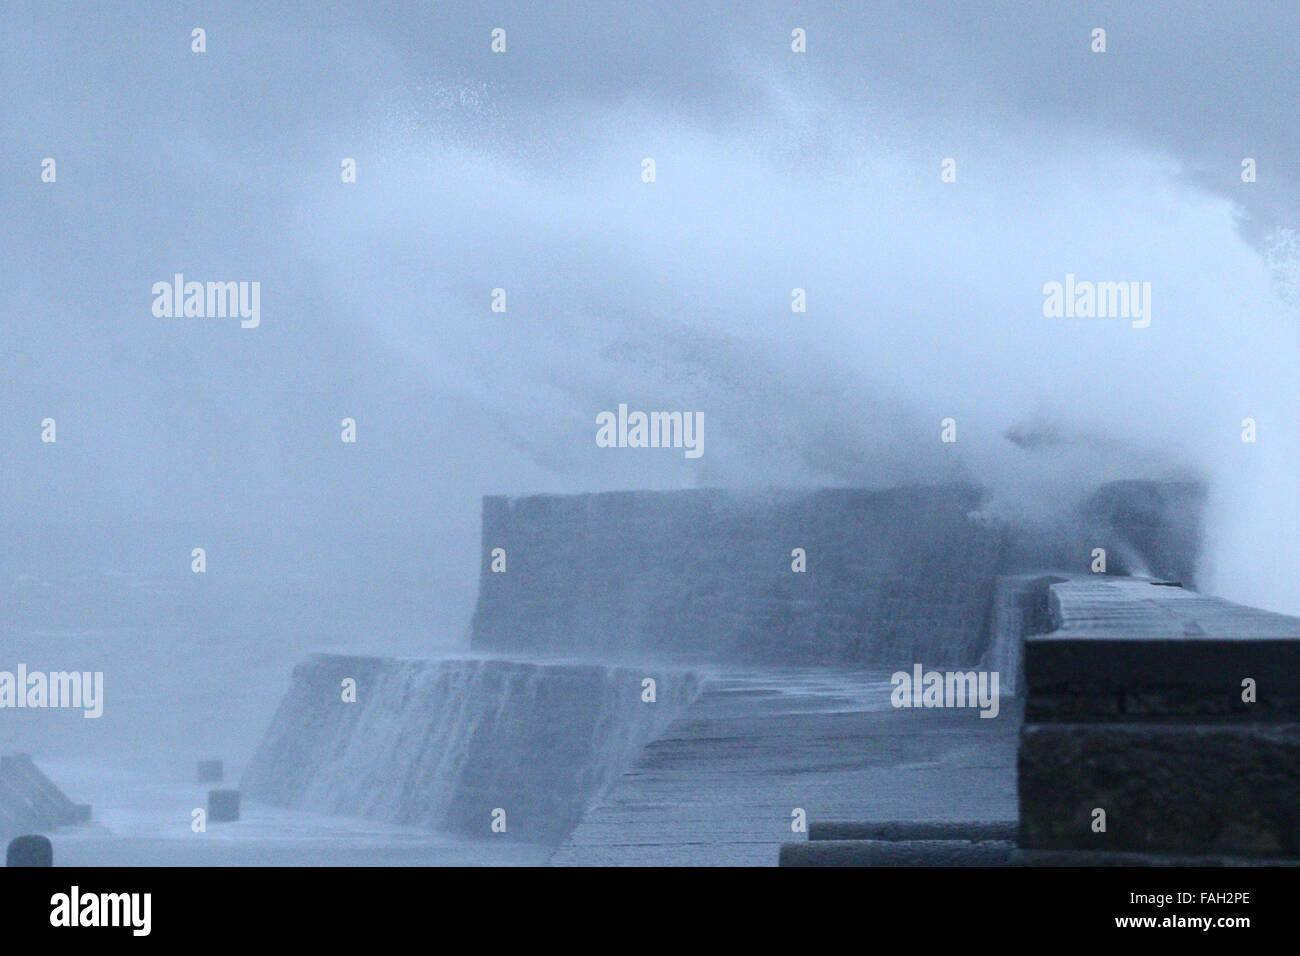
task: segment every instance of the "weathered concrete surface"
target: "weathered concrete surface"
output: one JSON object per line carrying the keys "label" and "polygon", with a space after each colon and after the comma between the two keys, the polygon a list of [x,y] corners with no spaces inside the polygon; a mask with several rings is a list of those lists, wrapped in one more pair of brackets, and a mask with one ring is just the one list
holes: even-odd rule
{"label": "weathered concrete surface", "polygon": [[847,840],[820,840],[814,843],[781,843],[780,866],[1008,866],[1015,844],[1007,840],[990,840],[986,843],[974,840]]}
{"label": "weathered concrete surface", "polygon": [[[677,657],[694,663],[726,661],[794,666],[816,664],[974,664],[984,652],[995,577],[1003,562],[1006,530],[974,515],[983,495],[971,486],[952,485],[871,491],[848,489],[747,494],[707,490],[484,499],[480,594],[472,628],[474,648],[530,653]],[[491,572],[492,549],[506,550],[506,573]],[[793,549],[806,552],[806,572],[792,571]]]}
{"label": "weathered concrete surface", "polygon": [[[1020,848],[1030,850],[1282,859],[1300,856],[1300,621],[1147,581],[1092,577],[1051,585],[1052,614],[1058,630],[1027,639],[1025,648],[1026,708],[1019,759]],[[1105,811],[1105,831],[1093,830],[1096,810]],[[1255,701],[1243,700],[1244,689],[1253,682]]]}
{"label": "weathered concrete surface", "polygon": [[901,821],[868,822],[846,821],[810,821],[808,828],[808,841],[820,841],[872,840],[879,841],[950,841],[955,840],[973,842],[996,841],[1015,842],[1018,832],[1017,820],[1001,821],[967,821],[961,822]]}
{"label": "weathered concrete surface", "polygon": [[1010,841],[913,840],[896,841],[856,840],[795,842],[785,843],[780,848],[779,865],[783,867],[849,866],[1007,866],[1015,844]]}
{"label": "weathered concrete surface", "polygon": [[[1300,727],[1294,725],[1223,723],[1215,725],[1159,724],[1026,724],[1018,763],[1021,799],[1020,847],[1027,848],[1185,853],[1300,857]],[[1093,808],[1106,812],[1106,832],[1092,832]]]}
{"label": "weathered concrete surface", "polygon": [[[410,660],[318,654],[295,668],[294,679],[241,783],[248,799],[280,807],[376,820],[465,835],[555,846],[605,788],[696,696],[698,683],[692,673],[671,668],[623,667],[591,663],[516,660],[481,656]],[[643,701],[643,679],[656,680],[656,702]],[[348,678],[355,682],[355,701],[345,700],[340,688]],[[504,810],[505,831],[493,832],[493,812]]]}
{"label": "weathered concrete surface", "polygon": [[862,819],[1003,822],[1015,817],[1015,757],[1019,717],[1012,702],[1005,700],[998,719],[980,719],[974,710],[894,710],[889,704],[889,674],[806,669],[800,672],[723,675],[709,681],[697,702],[647,748],[554,854],[552,865],[776,865],[781,844],[803,837],[792,830],[792,810],[803,809],[808,820]]}
{"label": "weathered concrete surface", "polygon": [[[1084,572],[1091,547],[1107,547],[1115,571],[1177,574],[1189,584],[1199,549],[1202,496],[1197,485],[1115,481],[1078,506],[1062,500],[1060,514],[1031,522],[982,516],[983,491],[967,484],[894,488],[756,492],[697,490],[484,498],[480,585],[472,638],[475,649],[604,657],[670,656],[689,662],[769,663],[778,666],[816,665],[975,664],[990,651],[989,635],[1022,615],[1014,594],[994,595],[994,579],[1056,568]],[[1007,641],[1001,649],[1014,655],[997,662],[1015,684],[1018,643]],[[796,547],[806,553],[806,572],[791,570]],[[493,572],[493,551],[505,551],[505,573]]]}
{"label": "weathered concrete surface", "polygon": [[[1146,580],[1099,577],[1073,579],[1050,586],[1051,611],[1057,630],[1025,639],[1025,663],[1029,721],[1209,715],[1253,721],[1292,719],[1300,715],[1300,619],[1241,606],[1176,587],[1156,585]],[[1256,680],[1257,702],[1242,701],[1243,679]]]}

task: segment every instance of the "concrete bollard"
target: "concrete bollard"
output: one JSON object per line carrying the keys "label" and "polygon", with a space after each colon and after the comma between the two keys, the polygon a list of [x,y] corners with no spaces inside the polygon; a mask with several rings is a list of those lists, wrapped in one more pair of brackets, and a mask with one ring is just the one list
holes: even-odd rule
{"label": "concrete bollard", "polygon": [[224,780],[224,770],[223,761],[219,759],[204,759],[197,762],[197,779],[199,783],[220,782]]}
{"label": "concrete bollard", "polygon": [[240,818],[240,790],[217,789],[208,791],[208,822],[237,822]]}
{"label": "concrete bollard", "polygon": [[6,867],[51,867],[53,863],[53,851],[51,842],[47,837],[40,835],[24,835],[12,839],[8,845],[6,855]]}

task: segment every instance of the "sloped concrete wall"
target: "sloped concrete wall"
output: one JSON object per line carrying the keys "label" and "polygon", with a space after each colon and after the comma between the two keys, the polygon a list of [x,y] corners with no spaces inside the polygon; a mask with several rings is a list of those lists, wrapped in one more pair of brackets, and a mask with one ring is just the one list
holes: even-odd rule
{"label": "sloped concrete wall", "polygon": [[[472,836],[491,836],[492,810],[506,810],[505,839],[544,844],[556,844],[620,772],[695,698],[699,685],[693,674],[663,669],[648,671],[593,665],[476,658],[417,661],[317,654],[295,669],[293,682],[242,781],[242,790],[253,800],[294,809],[365,818]],[[356,701],[343,701],[342,684],[348,677],[356,682]],[[643,701],[643,679],[655,679],[656,702]]]}
{"label": "sloped concrete wall", "polygon": [[0,756],[0,840],[7,840],[22,834],[47,832],[55,827],[78,822],[83,818],[76,805],[36,767],[28,755]]}

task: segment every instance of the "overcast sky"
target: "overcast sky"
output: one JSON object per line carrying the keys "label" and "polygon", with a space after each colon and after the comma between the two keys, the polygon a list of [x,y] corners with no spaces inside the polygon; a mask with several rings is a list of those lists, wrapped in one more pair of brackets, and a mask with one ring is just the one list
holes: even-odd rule
{"label": "overcast sky", "polygon": [[[974,477],[995,489],[999,507],[1034,509],[1112,477],[1199,477],[1212,485],[1212,584],[1229,596],[1300,612],[1295,495],[1297,320],[1262,252],[1269,235],[1300,224],[1300,77],[1295,68],[1300,9],[1296,3],[900,3],[252,3],[8,4],[0,14],[0,189],[4,348],[0,355],[1,517],[10,522],[251,527],[249,550],[269,546],[279,525],[391,536],[467,609],[477,572],[480,495],[707,485],[871,485]],[[618,406],[703,412],[705,454],[596,448],[594,416]],[[1042,285],[1066,277],[1153,283],[1152,322],[1044,318]],[[179,272],[196,281],[260,281],[262,322],[153,316],[151,287]],[[1037,453],[1005,441],[1006,429],[1046,423],[1063,441]],[[957,446],[938,442],[940,419],[958,420]],[[1259,421],[1259,445],[1240,442],[1242,418]],[[340,442],[342,418],[358,421],[357,444]],[[38,441],[45,417],[57,420],[57,444]],[[806,289],[808,312],[790,311],[793,288]],[[340,182],[342,159],[356,159],[357,182]],[[792,29],[807,30],[807,53],[791,51]],[[57,160],[57,182],[41,182],[43,158]],[[206,53],[191,52],[192,28],[206,30]],[[1241,182],[1244,157],[1257,161],[1258,181]],[[507,289],[507,312],[489,309],[496,287]],[[943,159],[956,160],[956,183],[940,181]],[[506,29],[506,52],[489,49],[495,27]],[[1096,27],[1106,29],[1106,53],[1089,49]],[[655,159],[656,182],[642,182],[643,159]]]}

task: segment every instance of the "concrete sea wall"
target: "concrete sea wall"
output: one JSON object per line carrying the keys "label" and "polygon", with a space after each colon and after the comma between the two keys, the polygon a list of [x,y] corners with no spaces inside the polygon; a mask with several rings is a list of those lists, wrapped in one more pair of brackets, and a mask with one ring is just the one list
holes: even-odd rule
{"label": "concrete sea wall", "polygon": [[[699,692],[693,674],[669,670],[646,671],[589,664],[470,658],[418,661],[316,654],[294,670],[293,682],[241,783],[252,800],[295,809],[366,818],[471,836],[491,836],[492,810],[505,810],[506,838],[532,843],[557,843],[650,739],[654,739]],[[655,679],[655,703],[643,701],[645,677]],[[356,701],[344,701],[343,682],[350,677],[356,684]]]}
{"label": "concrete sea wall", "polygon": [[[473,647],[514,652],[669,657],[698,661],[801,664],[976,663],[984,651],[995,579],[1005,557],[1007,530],[974,517],[982,496],[973,487],[954,485],[873,492],[845,489],[743,495],[718,491],[642,492],[484,499],[482,575],[473,628]],[[505,573],[492,571],[493,550],[505,551]],[[794,572],[794,549],[804,549],[806,572]]]}
{"label": "concrete sea wall", "polygon": [[[684,848],[729,782],[744,781],[733,795],[737,846],[775,846],[781,801],[817,799],[836,812],[869,801],[880,782],[861,775],[848,785],[827,768],[894,758],[900,743],[886,734],[858,755],[854,741],[864,721],[900,727],[884,682],[869,703],[821,686],[831,675],[857,687],[897,666],[997,670],[1003,695],[1019,694],[1026,638],[1062,626],[1056,586],[1086,571],[1095,546],[1109,550],[1116,571],[1155,569],[1190,582],[1199,545],[1199,497],[1193,486],[1124,482],[1105,486],[1083,504],[1040,526],[1021,526],[982,516],[983,494],[971,486],[740,493],[704,490],[484,499],[481,580],[470,655],[428,661],[317,654],[300,666],[242,783],[251,801],[473,836],[490,836],[493,809],[506,811],[508,839],[556,846],[596,807],[605,808],[577,843],[607,848],[631,827],[653,842],[658,818]],[[970,817],[980,808],[943,788],[952,766],[971,764],[971,778],[1006,763],[979,799],[1003,815],[1013,785],[1007,736],[974,715],[975,736],[944,752],[934,779],[907,799],[947,794],[930,812],[953,808]],[[808,783],[814,770],[826,779],[787,796],[785,782]],[[656,680],[656,703],[641,699],[646,677]],[[698,804],[680,820],[678,804],[685,793]],[[602,849],[575,851],[574,860],[610,856]],[[343,683],[355,680],[356,701],[344,701]],[[660,761],[672,753],[681,762],[667,771]],[[766,786],[763,809],[753,794]]]}
{"label": "concrete sea wall", "polygon": [[[992,652],[1017,668],[1025,583],[1049,570],[1088,572],[1095,547],[1107,550],[1109,573],[1172,577],[1192,587],[1199,550],[1203,489],[1191,483],[1123,481],[1105,484],[1076,507],[1063,502],[1060,513],[1046,521],[1027,523],[982,518],[983,491],[961,484],[869,491],[854,489],[744,493],[710,490],[484,498],[479,598],[473,621],[473,647],[486,650],[740,663],[898,665],[914,663],[975,665]],[[806,571],[794,572],[794,549],[803,549]]]}

